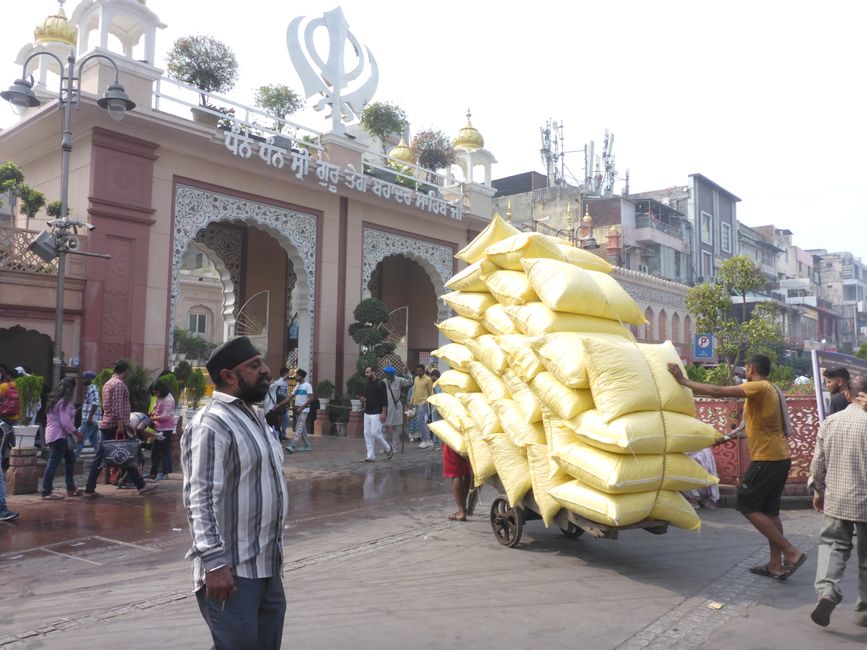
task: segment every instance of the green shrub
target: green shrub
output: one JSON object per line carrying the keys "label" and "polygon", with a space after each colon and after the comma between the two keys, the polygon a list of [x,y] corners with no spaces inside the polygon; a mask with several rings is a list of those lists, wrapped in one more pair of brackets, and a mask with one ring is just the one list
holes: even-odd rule
{"label": "green shrub", "polygon": [[200,401],[204,395],[205,391],[205,383],[206,385],[204,374],[199,370],[195,368],[190,375],[187,381],[186,387],[188,398],[192,402],[193,408],[198,408]]}

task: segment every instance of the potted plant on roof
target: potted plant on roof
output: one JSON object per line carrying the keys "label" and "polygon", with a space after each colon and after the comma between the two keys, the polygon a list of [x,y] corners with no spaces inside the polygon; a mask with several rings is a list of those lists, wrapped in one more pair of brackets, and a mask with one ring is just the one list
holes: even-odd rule
{"label": "potted plant on roof", "polygon": [[274,138],[274,145],[289,150],[292,145],[292,140],[282,135],[287,126],[286,118],[304,107],[304,101],[297,93],[285,85],[279,84],[274,85],[270,84],[259,87],[255,92],[255,102],[258,107],[272,114],[273,128],[279,133]]}
{"label": "potted plant on roof", "polygon": [[200,108],[191,108],[194,120],[216,128],[221,117],[216,106],[209,102],[209,93],[221,93],[231,90],[238,78],[238,62],[232,50],[225,44],[209,36],[197,35],[178,38],[174,43],[166,58],[166,65],[169,75],[198,89]]}

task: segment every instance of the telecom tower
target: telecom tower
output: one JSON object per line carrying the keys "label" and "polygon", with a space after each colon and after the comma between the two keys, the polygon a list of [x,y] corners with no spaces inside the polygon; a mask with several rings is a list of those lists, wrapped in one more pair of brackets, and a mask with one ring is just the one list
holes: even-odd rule
{"label": "telecom tower", "polygon": [[542,146],[540,152],[546,170],[548,187],[561,187],[565,185],[565,179],[563,171],[564,162],[563,139],[563,124],[547,119],[545,127],[540,127]]}

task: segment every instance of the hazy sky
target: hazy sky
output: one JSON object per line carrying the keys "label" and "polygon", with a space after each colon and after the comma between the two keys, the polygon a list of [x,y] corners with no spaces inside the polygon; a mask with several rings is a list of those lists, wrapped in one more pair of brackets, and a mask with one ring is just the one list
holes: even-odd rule
{"label": "hazy sky", "polygon": [[[396,102],[408,112],[413,131],[435,127],[453,136],[464,124],[467,107],[495,158],[494,178],[530,170],[542,171],[539,130],[549,118],[565,124],[565,150],[580,150],[592,139],[599,153],[606,128],[615,134],[614,152],[620,177],[630,170],[632,192],[686,184],[688,173],[701,173],[741,198],[737,217],[750,226],[772,223],[793,231],[795,243],[804,248],[849,250],[867,261],[867,164],[864,82],[866,3],[846,1],[614,1],[440,1],[344,0],[340,3],[354,34],[371,49],[379,65],[380,83],[374,99]],[[285,36],[289,21],[297,15],[315,16],[338,5],[338,0],[298,2],[255,0],[226,4],[196,0],[148,0],[147,4],[168,27],[157,34],[157,65],[163,66],[165,52],[178,37],[201,32],[230,44],[240,62],[241,78],[231,97],[251,102],[253,88],[266,83],[283,83],[302,90],[287,55]],[[0,84],[5,88],[21,73],[13,62],[20,48],[32,38],[33,28],[58,5],[53,0],[28,0],[5,14],[0,31]],[[575,177],[583,177],[583,152],[567,154],[565,163]],[[318,129],[327,128],[323,115],[311,111],[298,121]],[[2,101],[0,127],[13,123],[15,117]],[[65,7],[69,16],[78,2],[73,0]]]}

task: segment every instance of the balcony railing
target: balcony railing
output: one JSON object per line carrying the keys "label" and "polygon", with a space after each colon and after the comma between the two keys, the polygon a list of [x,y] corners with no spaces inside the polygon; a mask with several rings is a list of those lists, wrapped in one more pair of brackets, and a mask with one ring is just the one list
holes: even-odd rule
{"label": "balcony railing", "polygon": [[33,231],[4,226],[0,226],[0,271],[12,271],[36,273],[54,276],[57,272],[57,260],[48,263],[27,248],[38,233]]}
{"label": "balcony railing", "polygon": [[683,240],[684,236],[682,229],[671,225],[646,215],[636,215],[636,228],[645,228],[649,227],[660,231],[670,236]]}

